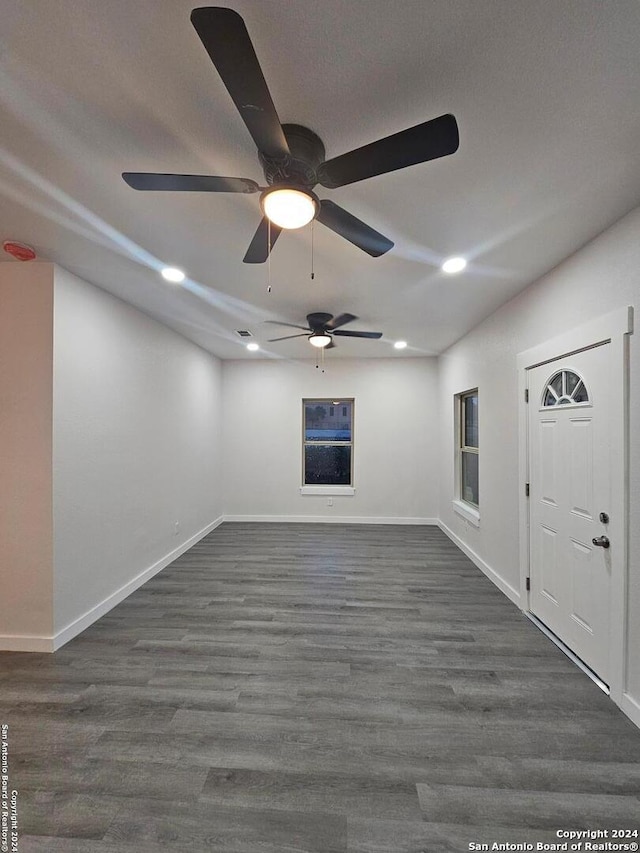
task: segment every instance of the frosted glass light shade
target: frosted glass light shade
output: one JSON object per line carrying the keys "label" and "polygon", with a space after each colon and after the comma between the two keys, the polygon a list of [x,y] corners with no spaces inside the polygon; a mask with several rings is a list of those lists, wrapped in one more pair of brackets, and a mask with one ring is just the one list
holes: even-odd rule
{"label": "frosted glass light shade", "polygon": [[309,341],[312,346],[319,348],[323,348],[327,346],[331,343],[331,336],[327,334],[314,334],[309,337]]}
{"label": "frosted glass light shade", "polygon": [[276,225],[285,229],[296,229],[308,224],[314,217],[316,213],[316,203],[312,196],[300,190],[285,188],[270,190],[262,197],[262,205],[265,215]]}

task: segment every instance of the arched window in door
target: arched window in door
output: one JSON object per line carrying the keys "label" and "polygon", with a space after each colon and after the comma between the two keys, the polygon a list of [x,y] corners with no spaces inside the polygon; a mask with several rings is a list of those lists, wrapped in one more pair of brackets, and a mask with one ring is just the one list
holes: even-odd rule
{"label": "arched window in door", "polygon": [[583,379],[573,371],[564,369],[554,374],[547,384],[543,393],[543,407],[552,407],[560,405],[583,404],[589,402],[589,395]]}

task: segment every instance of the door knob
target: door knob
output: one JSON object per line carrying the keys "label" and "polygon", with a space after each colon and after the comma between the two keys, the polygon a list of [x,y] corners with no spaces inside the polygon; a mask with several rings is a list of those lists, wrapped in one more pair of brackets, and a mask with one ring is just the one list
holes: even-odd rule
{"label": "door knob", "polygon": [[598,537],[593,538],[592,541],[593,545],[601,547],[608,549],[610,546],[610,541],[607,536],[602,535]]}

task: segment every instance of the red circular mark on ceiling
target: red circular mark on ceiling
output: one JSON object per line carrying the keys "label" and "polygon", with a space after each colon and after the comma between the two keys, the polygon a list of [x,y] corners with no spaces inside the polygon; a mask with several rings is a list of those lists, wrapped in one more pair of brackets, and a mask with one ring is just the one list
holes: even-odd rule
{"label": "red circular mark on ceiling", "polygon": [[4,251],[21,261],[28,261],[36,259],[36,253],[30,246],[14,241],[5,241],[3,244]]}

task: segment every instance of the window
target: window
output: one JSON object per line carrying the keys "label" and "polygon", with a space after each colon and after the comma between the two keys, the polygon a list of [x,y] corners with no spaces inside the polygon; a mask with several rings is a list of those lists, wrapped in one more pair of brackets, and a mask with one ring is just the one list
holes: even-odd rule
{"label": "window", "polygon": [[478,392],[476,388],[459,396],[459,447],[458,451],[459,457],[459,496],[460,500],[477,508],[479,504],[479,444],[478,421]]}
{"label": "window", "polygon": [[571,370],[561,370],[554,374],[545,387],[543,394],[543,407],[551,407],[559,405],[568,405],[585,404],[589,402],[588,392],[581,377]]}
{"label": "window", "polygon": [[303,405],[303,484],[313,486],[352,486],[353,414],[353,400],[341,402],[342,418],[334,415],[336,403],[332,405],[330,400],[313,400],[305,399]]}

